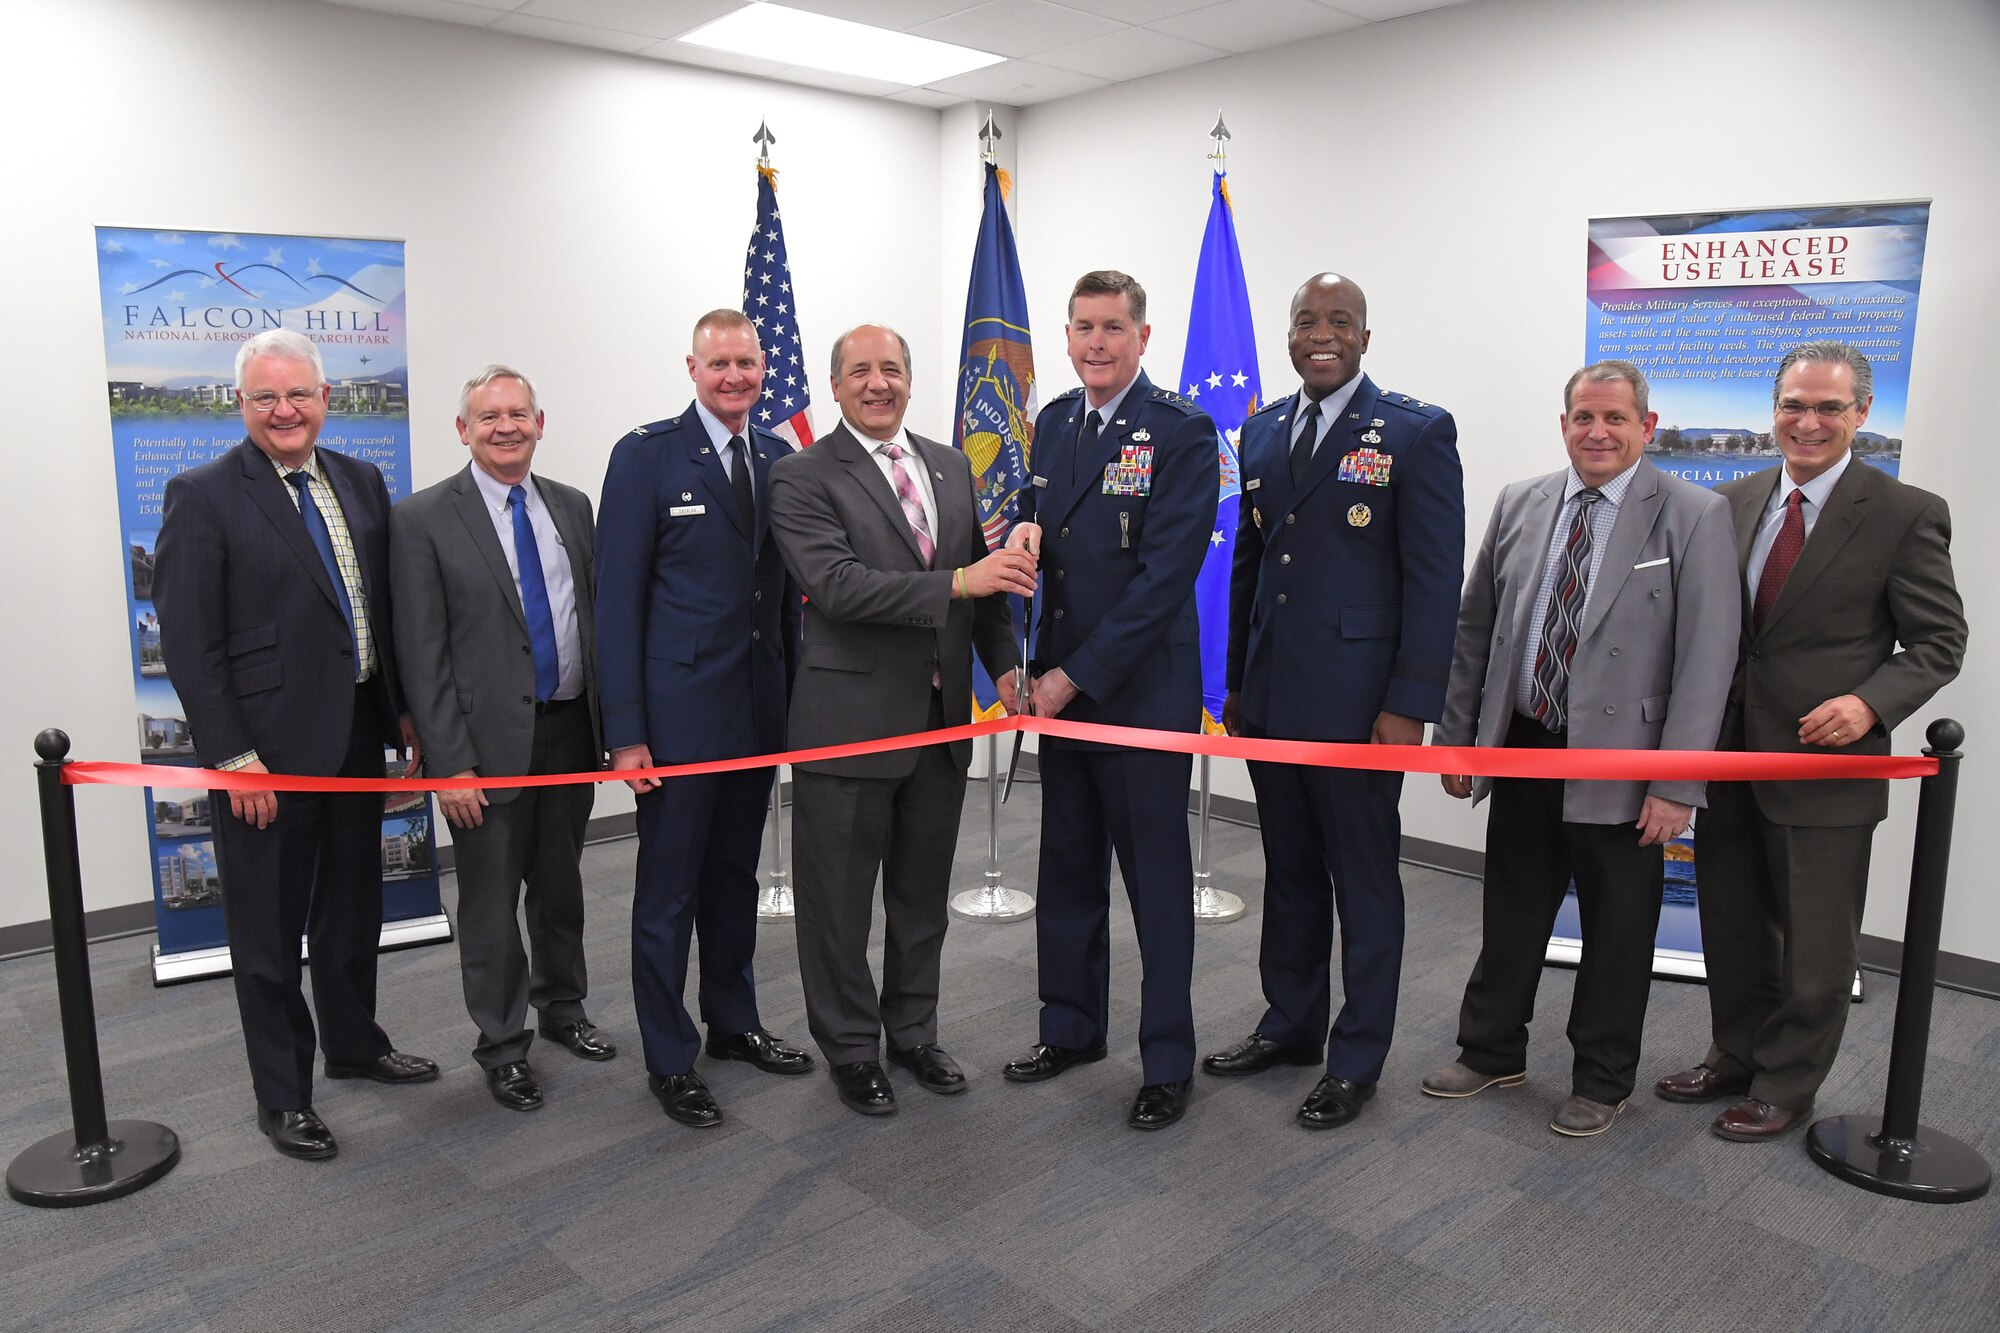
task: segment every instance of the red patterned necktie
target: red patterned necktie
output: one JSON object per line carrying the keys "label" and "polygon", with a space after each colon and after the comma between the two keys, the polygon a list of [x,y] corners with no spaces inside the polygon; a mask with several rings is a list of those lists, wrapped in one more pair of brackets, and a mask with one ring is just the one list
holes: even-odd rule
{"label": "red patterned necktie", "polygon": [[892,443],[884,446],[883,451],[891,461],[892,482],[919,549],[923,565],[928,570],[934,562],[935,544],[925,512],[921,494],[902,462],[905,452],[900,445]]}
{"label": "red patterned necktie", "polygon": [[1760,629],[1769,612],[1777,601],[1803,547],[1806,538],[1802,509],[1804,497],[1802,490],[1794,489],[1787,499],[1786,513],[1763,567],[1753,605],[1753,628]]}

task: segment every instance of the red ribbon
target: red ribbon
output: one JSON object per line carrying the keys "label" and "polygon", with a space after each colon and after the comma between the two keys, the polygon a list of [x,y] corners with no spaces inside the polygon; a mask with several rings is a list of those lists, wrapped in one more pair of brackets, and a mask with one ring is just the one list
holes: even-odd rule
{"label": "red ribbon", "polygon": [[553,786],[644,778],[663,779],[791,764],[805,764],[1017,732],[1133,748],[1323,767],[1519,778],[1680,781],[1895,779],[1930,776],[1938,771],[1937,759],[1925,756],[1868,756],[1835,754],[1638,750],[1560,750],[1384,745],[1241,738],[1080,723],[1055,718],[1007,717],[901,736],[757,756],[627,770],[544,775],[430,779],[313,777],[232,772],[154,764],[72,761],[62,767],[65,784],[308,792],[398,792]]}

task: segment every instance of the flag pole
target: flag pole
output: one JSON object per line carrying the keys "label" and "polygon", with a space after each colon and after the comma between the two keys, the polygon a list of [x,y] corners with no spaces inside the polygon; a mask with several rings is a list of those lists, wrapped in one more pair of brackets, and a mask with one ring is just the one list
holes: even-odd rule
{"label": "flag pole", "polygon": [[[953,916],[966,920],[1003,923],[1025,921],[1035,913],[1035,899],[1027,893],[1005,886],[1000,861],[998,826],[1002,801],[998,735],[986,737],[987,797],[989,824],[987,844],[987,864],[980,887],[962,892],[952,898],[948,907]],[[982,169],[998,165],[994,141],[1002,137],[990,109],[980,131]],[[1018,766],[1020,734],[1016,733],[1014,763]]]}
{"label": "flag pole", "polygon": [[[768,884],[759,891],[756,915],[758,921],[771,923],[794,920],[797,911],[789,876],[784,835],[783,768],[774,769],[769,808],[769,868],[766,873]],[[770,168],[769,146],[776,141],[765,120],[752,139],[759,149],[758,165],[761,170]]]}
{"label": "flag pole", "polygon": [[[1240,896],[1214,887],[1210,865],[1211,779],[1211,757],[1202,754],[1199,765],[1198,818],[1196,842],[1193,896],[1193,913],[1197,923],[1224,923],[1239,919],[1247,912],[1246,904]],[[1215,176],[1226,173],[1226,141],[1232,137],[1218,109],[1218,118],[1208,136],[1214,141],[1214,150],[1208,154]]]}

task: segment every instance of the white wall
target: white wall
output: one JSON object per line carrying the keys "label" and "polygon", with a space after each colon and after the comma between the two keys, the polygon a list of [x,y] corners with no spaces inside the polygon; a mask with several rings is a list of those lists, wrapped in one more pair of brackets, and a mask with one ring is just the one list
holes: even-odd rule
{"label": "white wall", "polygon": [[[1450,406],[1460,427],[1472,545],[1503,482],[1560,466],[1560,386],[1582,356],[1585,223],[1592,216],[1766,205],[1932,197],[1934,203],[1914,354],[1904,478],[1950,497],[1959,519],[1954,555],[1974,634],[1970,670],[1896,736],[1899,750],[1920,748],[1923,721],[1955,715],[1970,732],[1946,949],[2000,961],[2000,905],[1984,892],[1979,817],[2000,795],[1992,753],[2000,734],[1985,628],[2000,620],[1992,570],[2000,559],[2000,530],[1982,519],[2000,500],[1989,455],[1990,324],[2000,267],[1989,233],[2000,204],[1990,138],[2000,119],[2000,7],[1987,0],[1773,0],[1749,5],[1727,0],[1485,0],[1475,4],[1129,83],[1023,110],[1017,218],[1046,400],[1074,382],[1057,343],[1069,282],[1089,267],[1123,267],[1148,285],[1154,334],[1146,364],[1160,383],[1178,373],[1209,184],[1206,135],[1220,106],[1232,131],[1230,180],[1258,328],[1262,381],[1270,397],[1296,386],[1281,339],[1289,293],[1310,273],[1331,267],[1354,276],[1369,294],[1373,342],[1365,366],[1379,384]],[[1891,819],[1878,834],[1866,931],[1901,938],[1915,787],[1899,783]],[[1482,846],[1484,820],[1413,775],[1403,802],[1406,833],[1463,847]],[[1218,792],[1250,797],[1240,764],[1216,762]]]}
{"label": "white wall", "polygon": [[[19,872],[0,886],[0,926],[45,916],[28,742],[45,725],[65,726],[80,757],[136,757],[91,227],[100,223],[405,237],[408,243],[416,482],[427,485],[461,464],[451,425],[457,381],[486,360],[508,360],[537,376],[550,414],[545,469],[593,491],[619,433],[685,405],[684,336],[696,313],[735,300],[752,202],[750,133],[768,116],[808,341],[817,360],[833,333],[864,318],[896,323],[916,345],[915,429],[945,436],[977,200],[977,108],[926,110],[293,0],[72,0],[9,7],[0,25],[0,122],[9,129],[10,206],[0,216],[14,299],[0,319],[0,363],[14,436],[0,529],[16,642],[0,690],[0,827]],[[1987,0],[1592,3],[1587,0],[1485,0],[1478,3],[1013,112],[1000,110],[1046,400],[1073,383],[1059,337],[1067,284],[1086,267],[1125,267],[1151,290],[1155,376],[1177,372],[1208,189],[1207,130],[1219,105],[1235,134],[1230,165],[1269,394],[1293,382],[1279,336],[1290,290],[1320,267],[1350,271],[1370,292],[1376,381],[1450,405],[1460,421],[1473,535],[1503,481],[1558,465],[1558,390],[1581,350],[1583,225],[1594,214],[1926,196],[1935,200],[1911,391],[1907,478],[1950,496],[1961,515],[1956,554],[1975,635],[1971,671],[1920,716],[1957,715],[1972,736],[1947,949],[2000,961],[2000,907],[1979,900],[1974,816],[2000,793],[1983,747],[2000,743],[1978,628],[2000,620],[1986,572],[2000,559],[2000,533],[1977,520],[1996,496],[1983,463],[1984,326],[2000,267],[1981,225],[2000,212],[1987,138],[1999,118],[2000,11]],[[79,793],[89,907],[144,901],[151,892],[139,795],[101,789]],[[1898,937],[1914,794],[1902,788],[1878,846],[1867,930]],[[1404,805],[1410,834],[1476,848],[1484,822],[1413,778]],[[1217,790],[1248,796],[1240,771],[1222,762]],[[823,375],[814,381],[822,428],[835,420]],[[629,808],[611,789],[599,813]]]}
{"label": "white wall", "polygon": [[[17,873],[0,884],[0,926],[47,917],[29,742],[46,725],[68,729],[78,758],[138,757],[91,227],[110,224],[406,238],[415,483],[429,485],[465,462],[452,427],[458,383],[487,361],[508,361],[536,377],[549,419],[538,465],[595,495],[613,442],[632,426],[680,411],[693,396],[682,362],[694,318],[739,298],[742,250],[754,216],[754,129],[768,117],[822,429],[838,420],[821,360],[833,335],[862,319],[892,322],[912,338],[920,366],[910,424],[934,435],[949,421],[951,380],[939,304],[938,112],[328,5],[247,0],[70,0],[9,7],[0,22],[0,123],[7,126],[8,207],[0,210],[0,251],[9,257],[9,304],[0,318],[0,365],[11,410],[8,484],[0,492],[0,557],[15,640],[0,687],[0,845],[15,849]],[[151,897],[141,796],[135,790],[79,790],[87,906],[96,909]],[[599,814],[630,809],[628,793],[600,787]]]}

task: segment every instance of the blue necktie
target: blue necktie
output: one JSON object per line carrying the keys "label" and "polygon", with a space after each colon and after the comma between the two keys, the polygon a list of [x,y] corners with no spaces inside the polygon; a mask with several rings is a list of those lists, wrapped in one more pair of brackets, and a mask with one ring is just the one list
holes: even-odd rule
{"label": "blue necktie", "polygon": [[509,490],[521,597],[529,629],[535,672],[537,700],[545,702],[552,699],[561,679],[555,627],[537,541],[526,509],[524,488],[516,483]]}
{"label": "blue necktie", "polygon": [[308,485],[310,474],[303,470],[286,473],[286,479],[298,492],[299,510],[309,536],[324,564],[333,586],[354,647],[356,679],[360,677],[361,663],[353,609],[346,584],[333,547],[330,531]]}

